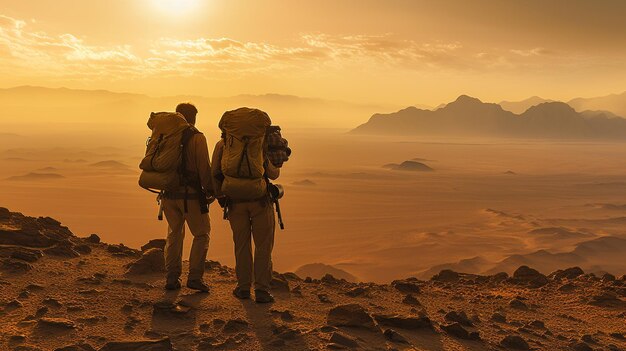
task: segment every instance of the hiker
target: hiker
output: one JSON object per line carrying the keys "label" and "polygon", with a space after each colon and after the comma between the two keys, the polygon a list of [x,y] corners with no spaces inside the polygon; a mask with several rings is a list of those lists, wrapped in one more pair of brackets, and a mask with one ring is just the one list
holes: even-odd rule
{"label": "hiker", "polygon": [[[148,150],[140,168],[144,170],[140,179],[140,185],[145,188],[162,190],[159,196],[163,212],[168,223],[168,231],[165,249],[166,280],[165,289],[176,290],[181,288],[182,260],[185,222],[193,235],[193,240],[189,260],[189,272],[186,287],[208,293],[209,287],[203,280],[205,262],[209,244],[210,226],[208,207],[213,198],[213,187],[207,141],[204,135],[195,128],[197,108],[190,103],[181,103],[176,108],[176,113],[164,113],[152,114],[148,125],[153,131],[153,136],[148,145]],[[161,161],[170,158],[170,162]],[[161,163],[169,163],[162,167]]]}
{"label": "hiker", "polygon": [[[275,220],[273,203],[268,192],[269,181],[279,178],[280,170],[268,158],[267,151],[266,132],[272,123],[265,112],[255,109],[241,108],[224,113],[219,125],[223,133],[220,141],[216,144],[212,160],[212,173],[216,194],[221,205],[225,206],[225,217],[229,220],[233,235],[235,250],[237,285],[233,291],[234,296],[241,299],[248,299],[251,295],[250,288],[254,287],[256,303],[269,303],[275,301],[269,290],[273,272],[272,261],[272,252],[274,244]],[[254,240],[255,251],[253,257],[251,240]]]}

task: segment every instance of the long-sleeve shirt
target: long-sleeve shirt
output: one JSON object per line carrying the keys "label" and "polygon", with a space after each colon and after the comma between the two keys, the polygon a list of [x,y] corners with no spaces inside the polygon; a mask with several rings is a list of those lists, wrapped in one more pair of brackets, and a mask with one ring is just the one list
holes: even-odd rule
{"label": "long-sleeve shirt", "polygon": [[[224,145],[223,139],[220,139],[217,143],[213,152],[211,172],[214,183],[213,187],[218,194],[220,190],[223,180],[223,175],[221,167],[221,163]],[[278,179],[280,175],[280,169],[276,167],[270,162],[266,159],[264,164],[265,168],[265,174],[269,179],[274,180]]]}
{"label": "long-sleeve shirt", "polygon": [[195,133],[189,141],[186,148],[186,159],[187,161],[186,166],[187,170],[193,174],[197,174],[201,185],[206,193],[210,195],[214,194],[211,167],[206,137],[201,133]]}

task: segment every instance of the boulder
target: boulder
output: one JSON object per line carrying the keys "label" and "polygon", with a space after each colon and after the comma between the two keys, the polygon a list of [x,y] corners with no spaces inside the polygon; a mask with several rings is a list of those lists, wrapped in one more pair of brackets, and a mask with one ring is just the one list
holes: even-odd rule
{"label": "boulder", "polygon": [[456,322],[451,324],[445,325],[441,325],[441,329],[448,334],[452,336],[460,339],[471,340],[480,340],[480,336],[478,332],[471,332],[467,330],[459,323]]}
{"label": "boulder", "polygon": [[155,248],[146,250],[139,259],[127,265],[127,269],[126,274],[138,275],[154,273],[161,272],[165,272],[165,263],[164,254],[163,250]]}
{"label": "boulder", "polygon": [[141,251],[143,252],[153,248],[162,249],[160,250],[165,250],[166,243],[166,239],[153,239],[146,243],[145,245],[141,246]]}
{"label": "boulder", "polygon": [[289,292],[289,283],[287,280],[283,275],[274,273],[272,279],[270,283],[272,290],[276,291],[280,291]]}
{"label": "boulder", "polygon": [[85,239],[88,242],[93,244],[97,244],[101,242],[101,241],[100,237],[97,234],[93,233],[95,234],[90,234],[90,236]]}
{"label": "boulder", "polygon": [[463,311],[458,312],[456,311],[452,311],[450,312],[449,312],[444,316],[445,320],[452,322],[456,322],[462,325],[467,326],[473,326],[473,322],[468,318],[467,314]]}
{"label": "boulder", "polygon": [[380,325],[404,329],[413,330],[428,328],[432,328],[432,323],[430,319],[426,316],[415,317],[411,316],[403,316],[396,314],[378,314],[373,317]]}
{"label": "boulder", "polygon": [[10,258],[11,257],[12,258],[21,260],[32,263],[37,261],[37,260],[43,256],[43,255],[42,251],[34,249],[22,248],[18,248],[11,252]]}
{"label": "boulder", "polygon": [[496,312],[497,313],[492,314],[490,320],[497,323],[506,323],[506,316],[505,316],[501,314]]}
{"label": "boulder", "polygon": [[29,271],[33,269],[33,266],[30,264],[21,260],[11,259],[13,258],[3,259],[0,265],[3,271],[4,270],[13,273],[23,273]]}
{"label": "boulder", "polygon": [[564,270],[557,270],[557,271],[550,274],[549,276],[556,280],[569,279],[574,279],[586,273],[579,267],[571,267]]}
{"label": "boulder", "polygon": [[338,306],[331,309],[328,314],[327,319],[328,324],[332,326],[337,326],[361,328],[372,330],[376,330],[377,328],[373,318],[360,304],[347,304]]}
{"label": "boulder", "polygon": [[99,351],[172,351],[174,350],[171,342],[169,338],[165,338],[160,340],[150,340],[128,341],[119,341],[106,343]]}
{"label": "boulder", "polygon": [[509,302],[509,306],[514,309],[523,310],[528,310],[528,306],[521,300],[517,298],[514,299],[513,299]]}
{"label": "boulder", "polygon": [[11,217],[11,213],[7,208],[1,207],[0,208],[0,220],[4,221],[10,218]]}
{"label": "boulder", "polygon": [[420,287],[415,282],[404,280],[396,280],[391,283],[392,286],[397,290],[403,293],[408,294],[419,294],[420,292]]}
{"label": "boulder", "polygon": [[506,335],[500,342],[500,346],[504,347],[505,349],[518,350],[529,350],[530,348],[528,343],[521,337],[517,335]]}
{"label": "boulder", "polygon": [[388,340],[396,343],[405,344],[409,344],[409,341],[403,336],[394,330],[392,329],[386,329],[383,333],[384,337]]}
{"label": "boulder", "polygon": [[359,345],[356,339],[350,336],[340,332],[335,331],[331,336],[329,341],[332,343],[341,345],[345,346],[349,348],[357,348]]}
{"label": "boulder", "polygon": [[64,318],[49,318],[45,317],[40,319],[39,319],[37,323],[38,327],[58,329],[66,330],[75,329],[77,325],[72,321],[68,319]]}
{"label": "boulder", "polygon": [[453,271],[448,269],[444,269],[430,279],[434,281],[447,282],[453,282],[458,280],[460,276],[459,273]]}
{"label": "boulder", "polygon": [[538,272],[538,271],[527,266],[521,266],[513,273],[513,281],[516,283],[528,286],[528,287],[535,288],[541,287],[547,284],[548,280],[546,276]]}
{"label": "boulder", "polygon": [[403,298],[402,303],[412,306],[421,306],[421,304],[419,300],[412,295],[410,293]]}
{"label": "boulder", "polygon": [[68,240],[64,240],[59,242],[52,247],[46,249],[43,251],[47,254],[57,256],[69,258],[79,257],[80,253],[74,249],[75,245]]}
{"label": "boulder", "polygon": [[626,302],[622,301],[615,292],[609,291],[605,291],[593,296],[589,304],[596,306],[603,307],[617,307],[626,306]]}

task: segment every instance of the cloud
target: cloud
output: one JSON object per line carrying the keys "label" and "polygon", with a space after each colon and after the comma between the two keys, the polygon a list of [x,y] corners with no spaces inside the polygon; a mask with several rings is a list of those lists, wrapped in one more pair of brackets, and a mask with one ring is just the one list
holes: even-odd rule
{"label": "cloud", "polygon": [[300,35],[300,40],[291,45],[284,46],[263,42],[244,42],[226,38],[196,38],[192,39],[162,38],[148,42],[148,48],[140,50],[129,45],[101,46],[73,34],[52,34],[36,30],[35,23],[0,15],[0,71],[6,74],[53,77],[65,79],[99,79],[114,80],[147,77],[190,76],[205,77],[213,79],[231,79],[252,74],[291,75],[322,71],[339,72],[348,69],[369,70],[373,68],[418,71],[483,71],[499,69],[526,69],[560,64],[564,56],[541,47],[506,49],[490,48],[486,50],[467,47],[458,42],[433,42],[423,43],[399,38],[391,34],[377,35],[354,35],[340,36],[317,33]]}

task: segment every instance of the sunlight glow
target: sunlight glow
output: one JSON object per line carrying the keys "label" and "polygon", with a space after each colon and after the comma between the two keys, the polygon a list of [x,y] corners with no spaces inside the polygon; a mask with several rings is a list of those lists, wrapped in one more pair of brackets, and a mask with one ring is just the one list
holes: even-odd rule
{"label": "sunlight glow", "polygon": [[156,8],[160,11],[165,13],[169,15],[180,15],[187,14],[191,12],[197,8],[200,0],[152,0]]}

